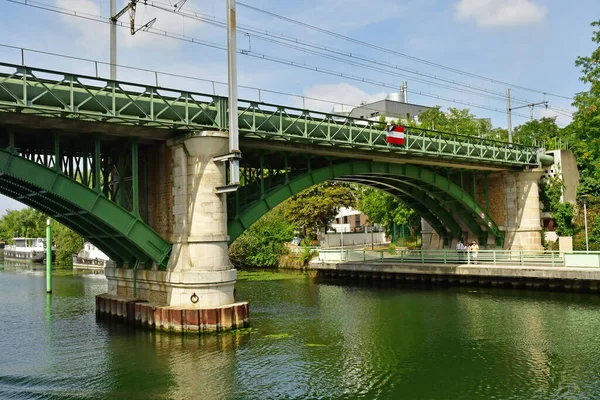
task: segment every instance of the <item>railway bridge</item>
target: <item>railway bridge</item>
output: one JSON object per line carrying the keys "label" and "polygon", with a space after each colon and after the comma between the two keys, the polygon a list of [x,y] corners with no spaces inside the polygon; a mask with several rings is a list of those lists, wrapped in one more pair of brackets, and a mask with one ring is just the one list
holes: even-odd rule
{"label": "railway bridge", "polygon": [[168,330],[215,330],[242,326],[248,322],[248,304],[234,300],[235,272],[228,259],[228,244],[272,208],[311,185],[333,180],[369,186],[388,192],[414,209],[423,219],[425,248],[452,247],[458,238],[476,239],[487,248],[541,250],[541,235],[538,181],[546,169],[554,164],[554,158],[538,148],[415,128],[406,128],[404,146],[388,145],[384,127],[375,122],[275,104],[240,100],[238,111],[241,156],[239,189],[225,194],[228,168],[225,155],[228,151],[228,102],[226,97],[10,64],[0,62],[0,192],[54,218],[92,242],[115,261],[115,266],[106,269],[110,292],[97,298],[98,312],[114,314]]}

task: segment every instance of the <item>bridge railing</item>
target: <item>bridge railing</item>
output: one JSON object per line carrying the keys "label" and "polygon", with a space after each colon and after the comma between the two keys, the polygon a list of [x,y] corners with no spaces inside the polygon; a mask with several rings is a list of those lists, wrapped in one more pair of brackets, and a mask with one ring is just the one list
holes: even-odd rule
{"label": "bridge railing", "polygon": [[[162,128],[185,130],[210,129],[227,130],[227,98],[223,96],[124,81],[115,81],[93,75],[79,75],[21,65],[0,62],[0,110],[20,112],[24,109],[46,116],[69,116],[97,121],[109,121],[124,124],[140,124]],[[426,155],[432,157],[494,164],[534,166],[551,163],[552,157],[543,154],[535,147],[506,143],[488,139],[408,127],[404,146],[394,146],[387,143],[385,130],[379,122],[302,108],[258,101],[240,99],[238,112],[240,135],[247,138],[270,139],[344,148],[353,151],[359,149],[391,153]]]}
{"label": "bridge railing", "polygon": [[573,252],[525,250],[481,250],[476,253],[459,251],[450,249],[440,250],[410,250],[406,249],[386,250],[344,249],[320,249],[319,254],[319,261],[326,263],[363,262],[413,264],[428,264],[454,266],[462,265],[507,266],[579,267],[600,267],[600,252]]}

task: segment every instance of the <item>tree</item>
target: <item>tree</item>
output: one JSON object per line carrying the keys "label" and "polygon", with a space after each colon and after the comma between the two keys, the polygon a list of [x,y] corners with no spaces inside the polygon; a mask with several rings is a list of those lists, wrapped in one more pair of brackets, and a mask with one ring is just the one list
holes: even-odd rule
{"label": "tree", "polygon": [[299,227],[303,232],[302,236],[306,236],[311,238],[315,238],[318,229],[326,229],[331,223],[341,207],[353,207],[357,204],[353,188],[348,184],[337,182],[326,182],[321,184],[313,186],[297,194],[290,199],[286,205],[285,216],[291,223]]}
{"label": "tree", "polygon": [[[573,130],[573,135],[577,142],[572,148],[576,155],[578,160],[578,164],[582,167],[582,175],[591,177],[597,180],[600,178],[600,30],[594,30],[592,37],[592,41],[599,45],[592,53],[590,57],[577,57],[575,65],[581,68],[582,75],[579,80],[590,86],[589,90],[576,94],[573,104],[577,109],[573,116],[572,128]],[[600,27],[600,21],[596,21],[591,24],[592,27]]]}
{"label": "tree", "polygon": [[538,120],[529,121],[521,125],[517,126],[514,130],[514,136],[515,142],[531,146],[543,147],[547,149],[551,149],[555,147],[555,143],[558,138],[560,138],[560,132],[561,130],[556,123],[556,117],[545,117]]}
{"label": "tree", "polygon": [[284,253],[284,243],[292,240],[294,236],[295,226],[289,223],[284,216],[284,212],[282,207],[277,207],[256,222],[230,245],[229,250],[230,259],[234,265],[242,266],[263,267],[275,267],[278,265],[280,258]]}
{"label": "tree", "polygon": [[551,177],[541,182],[539,186],[540,201],[543,203],[543,211],[554,212],[560,204],[563,191],[564,187],[564,183],[561,177],[557,175],[558,176]]}
{"label": "tree", "polygon": [[55,221],[51,222],[53,242],[57,245],[55,262],[61,265],[72,265],[72,254],[78,252],[83,248],[83,238],[65,226]]}
{"label": "tree", "polygon": [[26,237],[40,237],[45,236],[46,216],[38,211],[28,208],[20,210],[8,210],[0,221],[0,239],[5,241],[17,236]]}
{"label": "tree", "polygon": [[[4,214],[0,220],[0,240],[6,241],[17,236],[34,238],[46,236],[46,222],[49,217],[38,211],[30,208],[26,208],[21,210],[9,210]],[[53,232],[53,241],[57,247],[56,254],[56,263],[64,265],[71,265],[72,261],[72,254],[80,250],[83,244],[82,238],[77,234],[63,225],[52,219],[51,224]]]}
{"label": "tree", "polygon": [[367,216],[371,222],[385,226],[388,234],[390,233],[394,223],[397,225],[407,224],[413,232],[420,226],[420,217],[409,207],[391,195],[383,191],[366,187],[360,189],[358,197],[357,208]]}

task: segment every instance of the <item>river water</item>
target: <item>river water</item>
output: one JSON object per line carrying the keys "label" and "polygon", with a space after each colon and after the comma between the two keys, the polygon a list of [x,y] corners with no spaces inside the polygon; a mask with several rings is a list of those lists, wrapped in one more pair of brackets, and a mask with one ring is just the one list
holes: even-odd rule
{"label": "river water", "polygon": [[44,272],[0,267],[0,399],[303,399],[307,398],[382,399],[581,399],[600,398],[600,295],[499,290],[483,288],[419,288],[342,285],[303,276],[262,273],[244,273],[237,286],[238,297],[250,301],[252,328],[240,332],[198,337],[153,332],[95,318],[94,296],[107,290],[104,277],[60,275],[54,276],[54,294],[46,297]]}

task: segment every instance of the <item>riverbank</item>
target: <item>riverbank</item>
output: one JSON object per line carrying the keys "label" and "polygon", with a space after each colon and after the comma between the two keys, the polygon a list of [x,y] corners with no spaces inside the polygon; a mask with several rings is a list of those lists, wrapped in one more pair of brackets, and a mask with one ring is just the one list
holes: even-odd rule
{"label": "riverbank", "polygon": [[429,264],[414,264],[387,262],[344,262],[342,263],[311,263],[311,268],[317,271],[317,276],[321,277],[339,279],[380,280],[390,280],[436,284],[461,285],[477,285],[507,287],[522,287],[552,290],[558,290],[600,292],[600,268],[582,268],[539,266],[464,264],[451,265]]}

